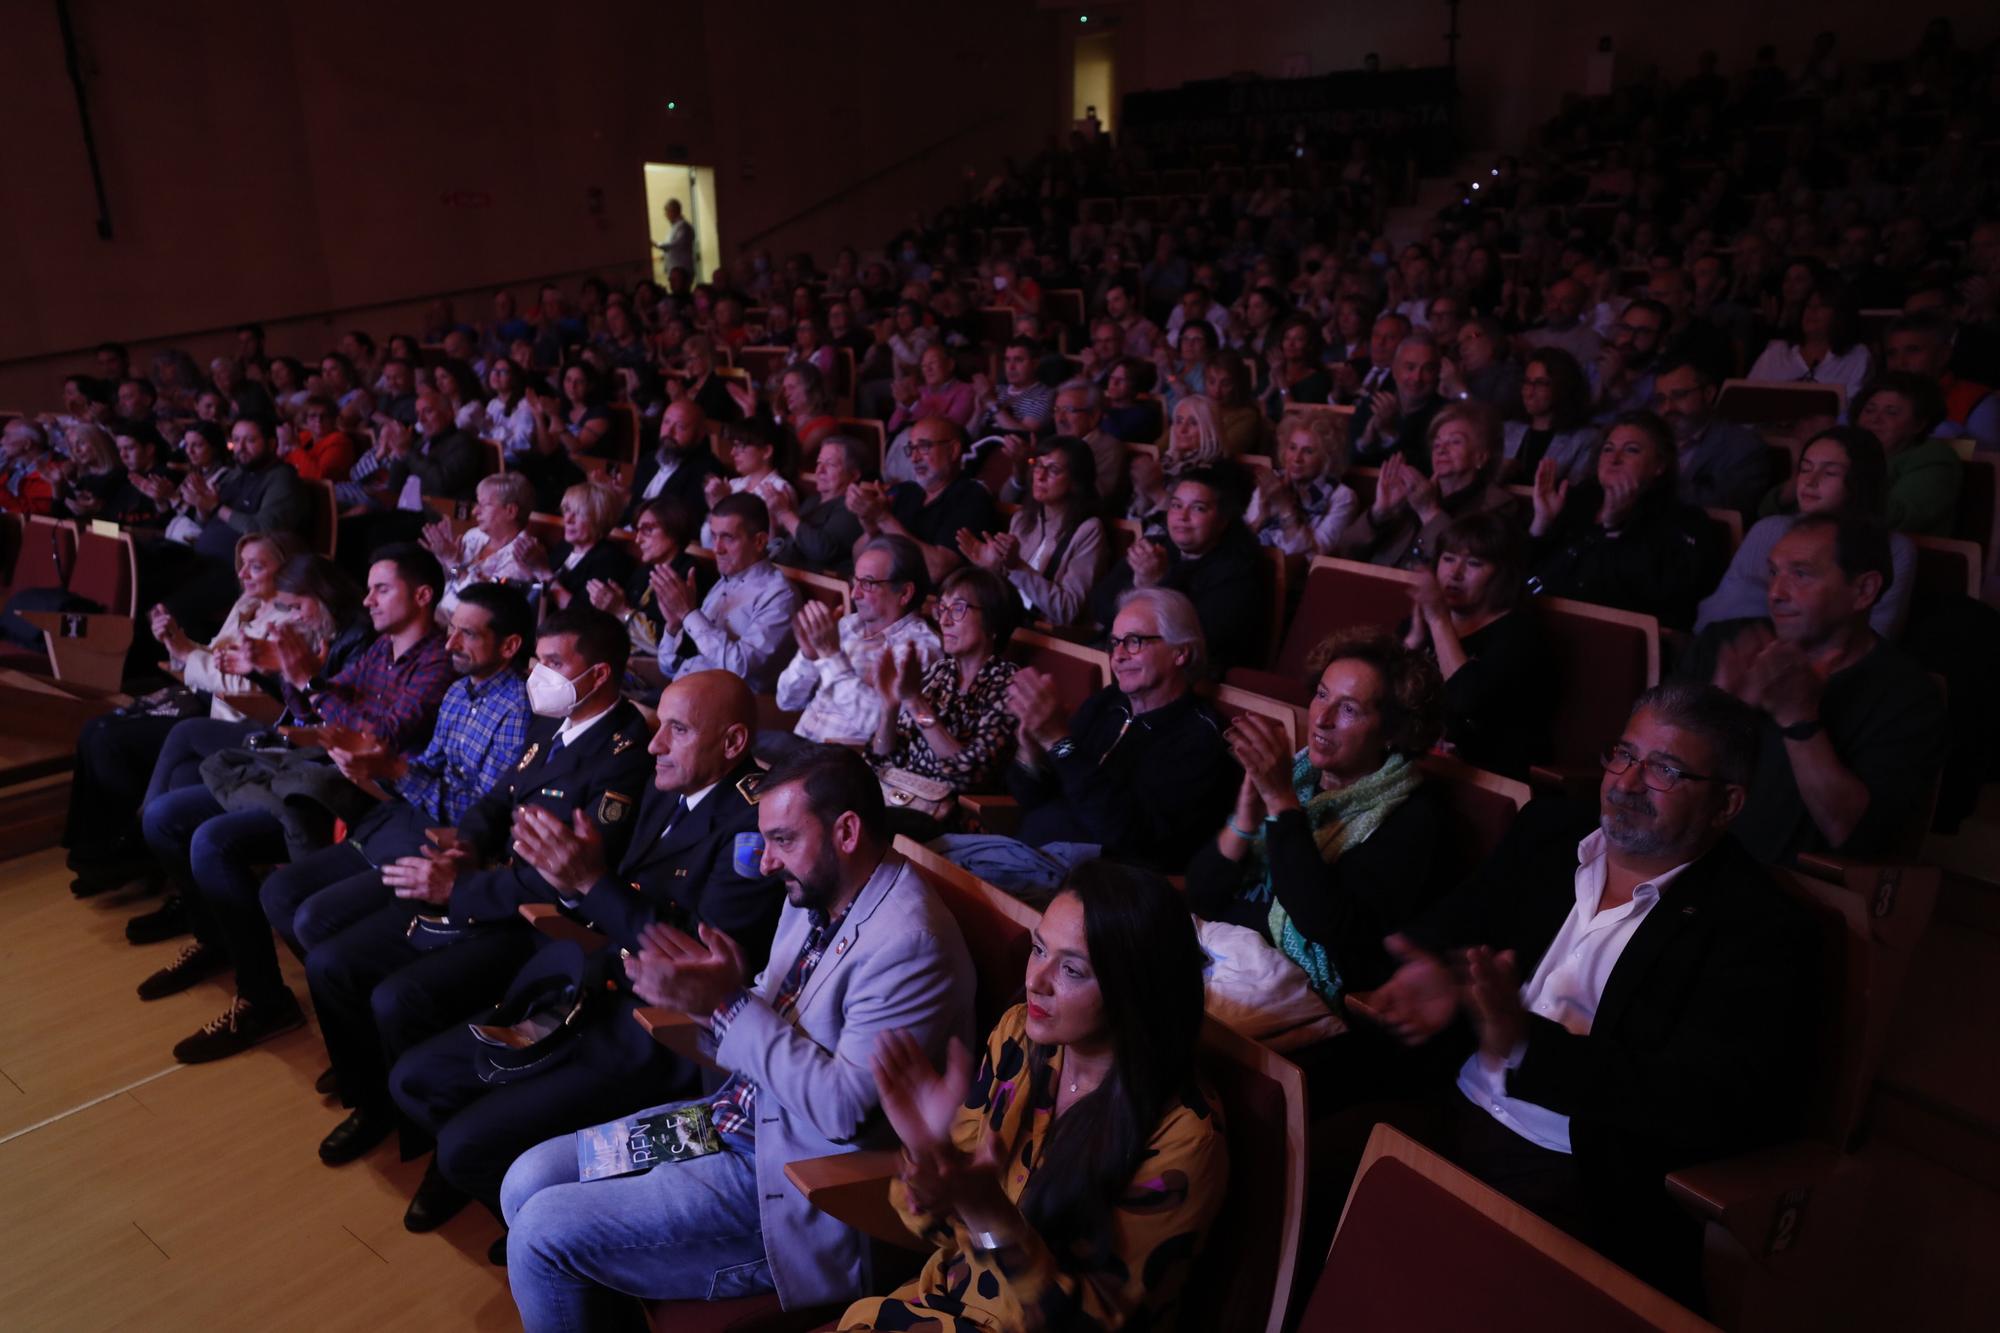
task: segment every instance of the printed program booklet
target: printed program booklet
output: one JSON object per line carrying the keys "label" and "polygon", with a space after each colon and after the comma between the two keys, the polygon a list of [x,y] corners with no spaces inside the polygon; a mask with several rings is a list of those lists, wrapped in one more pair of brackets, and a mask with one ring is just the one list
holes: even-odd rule
{"label": "printed program booklet", "polygon": [[661,1163],[684,1161],[722,1151],[722,1145],[706,1105],[691,1105],[585,1128],[575,1133],[579,1180],[587,1181],[644,1172]]}

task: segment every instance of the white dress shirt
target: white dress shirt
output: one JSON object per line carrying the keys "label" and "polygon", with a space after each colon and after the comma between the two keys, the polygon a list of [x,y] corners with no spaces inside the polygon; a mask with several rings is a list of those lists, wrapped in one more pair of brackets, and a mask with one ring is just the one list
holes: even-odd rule
{"label": "white dress shirt", "polygon": [[838,621],[839,649],[834,655],[810,659],[801,654],[794,656],[778,679],[776,695],[779,708],[788,711],[803,710],[793,731],[799,736],[816,742],[865,744],[875,736],[884,706],[872,683],[877,664],[884,651],[910,645],[924,671],[943,656],[937,631],[919,614],[908,614],[875,633],[864,630],[853,614]]}
{"label": "white dress shirt", "polygon": [[[720,577],[699,608],[686,617],[679,632],[663,636],[657,657],[661,671],[670,680],[697,670],[722,669],[742,676],[754,692],[769,694],[792,647],[791,618],[799,603],[796,591],[778,568],[765,559],[737,574]],[[683,658],[684,646],[692,652]]]}
{"label": "white dress shirt", "polygon": [[[1630,902],[1602,912],[1598,910],[1607,881],[1608,859],[1605,835],[1597,829],[1579,843],[1574,906],[1520,994],[1528,1013],[1553,1021],[1579,1037],[1590,1032],[1605,986],[1630,940],[1668,885],[1686,868],[1687,862],[1635,887]],[[1571,1153],[1569,1117],[1507,1094],[1506,1072],[1519,1066],[1527,1048],[1523,1041],[1499,1069],[1491,1069],[1476,1051],[1460,1070],[1457,1085],[1462,1094],[1528,1141],[1553,1152]]]}

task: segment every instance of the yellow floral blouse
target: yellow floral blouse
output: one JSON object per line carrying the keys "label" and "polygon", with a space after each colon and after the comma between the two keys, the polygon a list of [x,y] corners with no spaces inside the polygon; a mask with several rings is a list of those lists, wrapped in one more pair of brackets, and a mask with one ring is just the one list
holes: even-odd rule
{"label": "yellow floral blouse", "polygon": [[[1115,1242],[1104,1258],[1054,1254],[1031,1232],[1022,1244],[990,1253],[973,1250],[958,1219],[916,1210],[900,1181],[891,1185],[893,1204],[914,1233],[932,1240],[938,1247],[919,1277],[888,1296],[866,1298],[849,1307],[839,1326],[844,1332],[918,1330],[924,1333],[1019,1333],[1044,1329],[1171,1330],[1187,1272],[1222,1201],[1227,1179],[1227,1147],[1216,1103],[1197,1094],[1172,1106],[1152,1136],[1148,1154],[1114,1211]],[[1029,1067],[1024,1005],[1003,1015],[991,1035],[984,1061],[953,1126],[954,1143],[971,1153],[989,1125],[1009,1166],[1003,1187],[1010,1200],[1021,1199],[1052,1126],[1062,1055],[1052,1057],[1039,1087],[1025,1087]]]}

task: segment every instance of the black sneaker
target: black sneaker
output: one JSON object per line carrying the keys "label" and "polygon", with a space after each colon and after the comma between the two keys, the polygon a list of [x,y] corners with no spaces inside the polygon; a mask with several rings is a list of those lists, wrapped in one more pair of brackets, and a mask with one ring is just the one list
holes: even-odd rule
{"label": "black sneaker", "polygon": [[287,991],[282,1001],[253,1004],[239,996],[233,999],[230,1007],[196,1033],[177,1044],[172,1051],[175,1059],[184,1064],[196,1064],[222,1059],[248,1049],[271,1037],[303,1025],[305,1017],[295,998]]}
{"label": "black sneaker", "polygon": [[228,958],[222,949],[196,941],[185,946],[172,963],[156,972],[140,983],[136,991],[140,999],[149,1001],[180,993],[197,983],[228,968]]}
{"label": "black sneaker", "polygon": [[159,908],[131,919],[126,926],[126,935],[130,944],[141,945],[159,942],[190,932],[191,926],[184,902],[179,894],[170,894]]}
{"label": "black sneaker", "polygon": [[315,1093],[323,1097],[336,1097],[339,1092],[339,1084],[336,1070],[330,1066],[319,1074],[313,1086]]}
{"label": "black sneaker", "polygon": [[134,861],[111,865],[90,864],[75,868],[75,876],[70,885],[71,894],[78,899],[91,897],[115,890],[124,889],[138,882],[148,880],[154,872],[150,863]]}

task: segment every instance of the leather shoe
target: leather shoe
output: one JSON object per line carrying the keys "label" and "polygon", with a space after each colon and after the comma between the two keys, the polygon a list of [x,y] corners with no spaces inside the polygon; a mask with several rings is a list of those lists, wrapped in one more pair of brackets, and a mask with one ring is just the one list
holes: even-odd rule
{"label": "leather shoe", "polygon": [[186,945],[172,963],[154,973],[140,983],[137,992],[141,1000],[151,1001],[183,992],[202,980],[229,969],[229,959],[221,949],[198,941]]}
{"label": "leather shoe", "polygon": [[407,1230],[417,1233],[430,1232],[444,1225],[470,1202],[470,1198],[445,1178],[434,1156],[403,1218]]}
{"label": "leather shoe", "polygon": [[136,917],[127,922],[125,932],[130,944],[141,945],[163,941],[189,932],[191,928],[184,902],[177,893],[168,896],[159,908]]}
{"label": "leather shoe", "polygon": [[315,1093],[324,1097],[336,1096],[339,1090],[337,1074],[333,1068],[329,1067],[317,1077],[313,1086]]}
{"label": "leather shoe", "polygon": [[359,1109],[350,1114],[323,1139],[318,1149],[320,1160],[330,1166],[343,1165],[364,1155],[385,1139],[395,1129],[395,1118],[387,1112],[371,1109]]}
{"label": "leather shoe", "polygon": [[488,1254],[489,1261],[492,1265],[504,1267],[507,1265],[507,1251],[508,1233],[504,1231],[489,1247]]}

